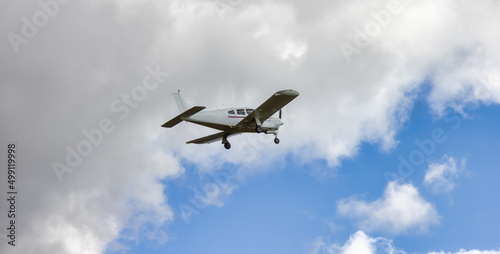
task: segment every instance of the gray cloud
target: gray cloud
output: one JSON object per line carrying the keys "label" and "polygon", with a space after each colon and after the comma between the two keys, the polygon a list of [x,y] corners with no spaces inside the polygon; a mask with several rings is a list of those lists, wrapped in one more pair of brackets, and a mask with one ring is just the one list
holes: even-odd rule
{"label": "gray cloud", "polygon": [[[317,1],[317,5],[283,1],[177,1],[149,2],[131,1],[70,2],[60,5],[57,13],[49,18],[25,44],[18,44],[18,53],[8,37],[10,32],[22,36],[25,16],[30,21],[44,10],[37,2],[16,2],[2,3],[0,81],[1,145],[15,140],[19,148],[19,221],[19,246],[14,249],[2,242],[1,249],[21,253],[99,253],[106,249],[107,244],[118,238],[130,238],[134,231],[149,230],[148,223],[163,225],[175,218],[159,180],[183,174],[179,159],[187,159],[208,170],[221,161],[254,163],[241,168],[250,173],[287,153],[297,154],[303,164],[313,159],[326,159],[332,166],[340,164],[342,158],[355,156],[360,142],[378,143],[385,151],[396,147],[395,133],[405,120],[423,80],[432,80],[429,102],[437,114],[450,105],[458,107],[466,100],[497,103],[500,97],[499,86],[495,74],[499,67],[498,32],[487,28],[498,22],[499,4],[489,1],[401,2],[402,12],[392,15],[389,23],[348,61],[340,49],[343,42],[352,44],[357,31],[374,19],[372,13],[387,9],[386,1]],[[199,127],[186,125],[176,130],[160,129],[159,125],[177,113],[169,92],[181,89],[197,104],[234,106],[239,105],[256,106],[276,91],[284,88],[294,88],[302,94],[284,110],[289,124],[282,129],[279,150],[266,136],[253,140],[243,135],[234,138],[234,148],[229,152],[204,146],[186,146],[184,141],[212,132]],[[96,129],[102,119],[111,119],[114,128],[71,173],[66,173],[61,184],[51,166],[54,161],[64,163],[68,146],[75,148],[85,137],[81,131]],[[112,102],[133,91],[148,74],[147,67],[155,68],[157,63],[161,71],[170,73],[123,119],[111,109]]]}

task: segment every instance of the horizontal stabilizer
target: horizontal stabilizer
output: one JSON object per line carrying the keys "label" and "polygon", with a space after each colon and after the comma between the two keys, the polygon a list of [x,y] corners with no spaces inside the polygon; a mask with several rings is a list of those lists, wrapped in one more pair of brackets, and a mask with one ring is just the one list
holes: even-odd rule
{"label": "horizontal stabilizer", "polygon": [[191,108],[180,114],[169,121],[163,124],[162,127],[170,128],[185,120],[183,119],[193,115],[206,108],[207,107],[199,106],[195,106]]}

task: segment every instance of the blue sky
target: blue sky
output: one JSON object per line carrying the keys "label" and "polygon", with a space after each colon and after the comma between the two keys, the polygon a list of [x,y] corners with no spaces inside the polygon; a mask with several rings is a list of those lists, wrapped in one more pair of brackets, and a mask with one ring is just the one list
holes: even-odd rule
{"label": "blue sky", "polygon": [[[415,165],[412,173],[399,179],[398,184],[410,184],[417,188],[420,196],[434,208],[438,215],[438,222],[430,225],[428,229],[420,230],[410,226],[401,233],[388,232],[383,229],[373,230],[367,233],[371,238],[382,237],[388,239],[397,250],[407,253],[428,253],[434,251],[446,251],[457,252],[461,249],[498,250],[499,246],[496,237],[500,208],[494,194],[500,191],[497,183],[500,173],[497,169],[500,162],[496,155],[500,145],[494,140],[500,140],[500,133],[496,130],[500,127],[499,108],[493,105],[468,104],[462,114],[449,109],[440,119],[433,114],[426,100],[428,93],[420,92],[415,102],[408,120],[400,130],[396,137],[400,144],[390,151],[382,151],[378,145],[365,142],[360,145],[358,154],[351,158],[343,159],[340,166],[330,168],[324,161],[318,160],[306,165],[296,164],[293,156],[286,156],[285,163],[271,164],[267,173],[254,175],[243,180],[228,179],[239,173],[236,165],[221,165],[217,170],[224,172],[212,177],[200,173],[196,166],[185,162],[186,174],[180,179],[167,180],[165,194],[171,198],[169,202],[177,213],[177,219],[165,228],[171,239],[162,244],[150,240],[136,245],[129,252],[155,253],[326,253],[314,249],[313,244],[319,237],[327,244],[342,245],[361,228],[355,220],[338,214],[338,201],[352,196],[369,203],[379,199],[388,184],[387,171],[399,174],[397,169],[400,164],[399,156],[408,160],[411,153],[419,148],[414,141],[432,138],[432,131],[443,130],[442,138],[444,142],[435,144],[435,150],[426,156],[422,165]],[[445,175],[453,186],[452,190],[435,189],[423,182],[431,163],[443,163],[450,158],[456,160],[460,170],[454,175]],[[219,207],[211,206],[196,208],[193,199],[198,195],[204,196],[213,189],[204,189],[208,185],[220,186],[231,182],[237,186],[231,195],[222,199],[223,205]],[[315,175],[312,169],[335,171],[337,176],[329,177]],[[195,212],[184,220],[180,215],[184,211]],[[379,249],[377,253],[386,253]]]}
{"label": "blue sky", "polygon": [[[16,219],[16,247],[8,243],[9,218],[0,215],[0,253],[27,254],[80,253],[342,253],[384,253],[499,254],[500,248],[496,234],[499,225],[498,176],[500,81],[500,30],[491,24],[500,24],[500,5],[497,1],[369,0],[332,1],[266,0],[245,1],[239,0],[107,0],[97,1],[27,0],[0,2],[0,48],[2,55],[0,62],[0,145],[15,143],[18,155]],[[170,129],[160,126],[180,113],[171,94],[180,90],[193,105],[206,106],[206,110],[230,107],[257,107],[278,90],[294,89],[301,94],[283,108],[283,124],[279,131],[280,145],[274,144],[272,135],[244,134],[230,137],[230,151],[217,143],[206,145],[185,144],[189,140],[213,134],[215,130],[184,122]],[[8,187],[4,173],[0,174],[0,189],[5,193]],[[6,200],[0,201],[0,211],[7,211],[11,206]],[[6,156],[1,155],[0,165],[7,165]]]}

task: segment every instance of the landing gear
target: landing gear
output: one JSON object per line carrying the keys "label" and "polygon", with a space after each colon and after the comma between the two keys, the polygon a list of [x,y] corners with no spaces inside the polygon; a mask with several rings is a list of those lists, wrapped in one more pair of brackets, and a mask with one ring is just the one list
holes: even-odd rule
{"label": "landing gear", "polygon": [[261,133],[262,132],[262,128],[260,126],[256,126],[255,130],[257,134],[258,133]]}
{"label": "landing gear", "polygon": [[280,142],[279,138],[278,137],[278,131],[277,129],[274,133],[275,139],[274,137],[274,142],[275,144],[279,144]]}
{"label": "landing gear", "polygon": [[277,129],[271,133],[275,134],[274,135],[274,142],[275,144],[279,144],[280,143],[280,139],[278,137],[278,129]]}
{"label": "landing gear", "polygon": [[227,133],[223,135],[222,140],[222,144],[223,144],[225,149],[230,149],[231,147],[231,145],[227,139],[227,138],[229,134],[230,133]]}

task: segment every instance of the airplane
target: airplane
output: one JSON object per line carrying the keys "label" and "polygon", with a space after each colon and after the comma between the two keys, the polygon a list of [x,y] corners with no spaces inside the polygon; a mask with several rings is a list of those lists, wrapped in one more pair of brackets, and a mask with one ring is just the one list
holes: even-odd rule
{"label": "airplane", "polygon": [[[189,122],[219,130],[220,132],[186,142],[188,144],[207,144],[222,140],[222,143],[226,149],[230,149],[231,145],[228,140],[229,136],[237,135],[243,133],[262,133],[275,135],[274,142],[279,145],[278,131],[279,127],[284,124],[281,120],[281,109],[300,94],[296,90],[289,89],[276,92],[267,100],[255,109],[244,107],[220,109],[207,111],[202,111],[207,107],[201,106],[192,106],[182,94],[180,91],[173,93],[175,100],[180,112],[180,114],[162,125],[160,127],[170,128],[183,121]],[[272,118],[270,117],[279,111],[279,118]]]}

